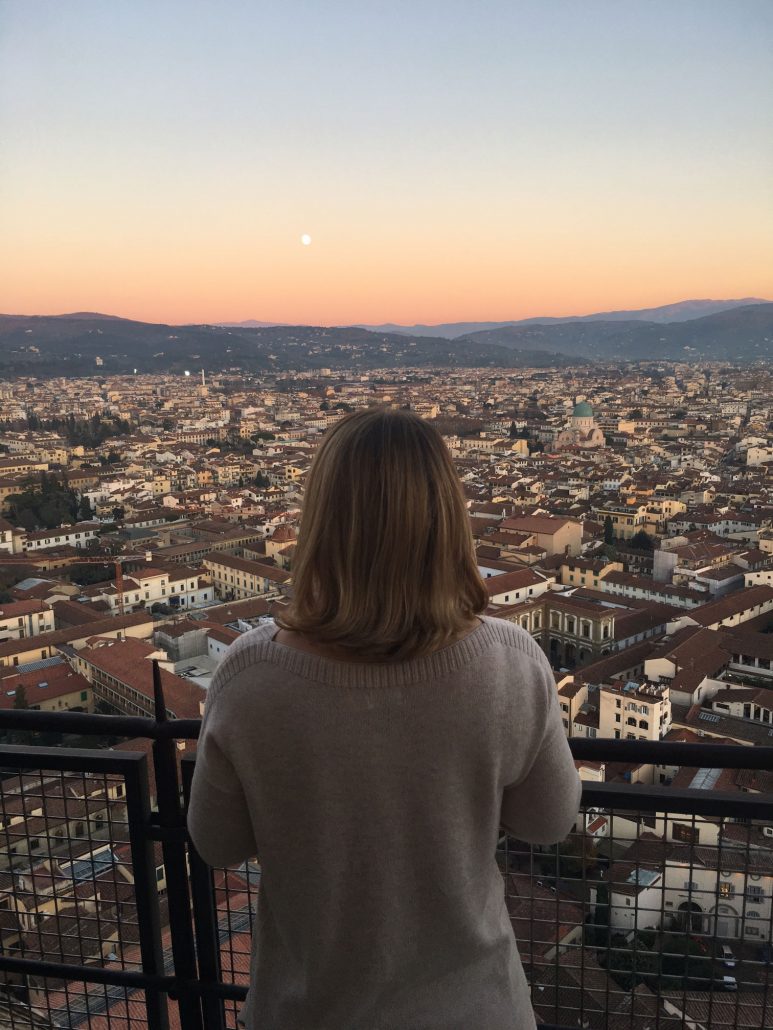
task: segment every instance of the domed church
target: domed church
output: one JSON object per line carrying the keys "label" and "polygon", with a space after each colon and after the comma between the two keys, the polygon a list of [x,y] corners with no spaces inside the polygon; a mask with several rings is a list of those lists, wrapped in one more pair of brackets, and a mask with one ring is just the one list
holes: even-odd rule
{"label": "domed church", "polygon": [[587,449],[605,446],[606,441],[603,433],[596,423],[591,405],[584,400],[576,403],[571,416],[565,428],[557,435],[554,446],[556,450],[571,448],[582,448]]}

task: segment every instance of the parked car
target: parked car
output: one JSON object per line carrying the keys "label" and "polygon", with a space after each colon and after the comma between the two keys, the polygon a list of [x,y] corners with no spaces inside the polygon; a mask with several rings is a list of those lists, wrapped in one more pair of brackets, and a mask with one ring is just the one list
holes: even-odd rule
{"label": "parked car", "polygon": [[721,947],[721,956],[724,966],[728,968],[734,968],[736,965],[736,959],[729,945],[723,944]]}
{"label": "parked car", "polygon": [[738,990],[736,978],[732,976],[724,976],[717,982],[717,986],[721,989],[727,991],[736,991]]}

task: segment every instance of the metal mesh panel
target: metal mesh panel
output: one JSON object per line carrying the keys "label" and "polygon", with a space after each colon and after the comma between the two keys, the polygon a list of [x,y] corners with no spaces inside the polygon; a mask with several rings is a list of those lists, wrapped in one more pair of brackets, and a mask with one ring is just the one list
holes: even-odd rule
{"label": "metal mesh panel", "polygon": [[[184,813],[178,809],[180,784],[169,733],[153,747],[160,811],[152,811],[146,753],[4,747],[0,760],[0,1027],[182,1027],[188,1030],[234,1028],[249,978],[252,929],[257,918],[260,869],[256,861],[230,870],[209,870],[185,842]],[[586,783],[584,806],[572,835],[558,846],[537,847],[503,835],[495,852],[503,878],[503,894],[541,1024],[614,1030],[696,1027],[759,1030],[773,1025],[771,946],[773,935],[773,817],[769,797],[740,792],[729,798],[706,787],[692,790],[613,783]],[[183,784],[189,789],[193,758],[182,760]],[[166,883],[167,865],[179,871]],[[762,755],[739,756],[753,765]],[[723,749],[712,747],[716,765]],[[728,751],[722,761],[741,760]]]}
{"label": "metal mesh panel", "polygon": [[[89,769],[66,768],[68,763],[77,765],[82,753],[60,750],[56,756],[57,768],[29,768],[36,749],[29,749],[24,768],[14,768],[6,763],[0,772],[0,931],[3,956],[16,965],[0,973],[0,1026],[31,1025],[73,1027],[164,1025],[150,1016],[159,1011],[159,999],[155,991],[150,1006],[141,985],[87,981],[124,974],[136,977],[148,968],[147,956],[143,962],[143,934],[146,950],[153,926],[148,917],[155,899],[137,885],[147,883],[153,852],[145,848],[150,861],[137,868],[137,842],[132,840],[129,794],[137,795],[143,779],[135,774],[139,763],[108,755],[85,762]],[[101,765],[108,768],[115,763],[116,773],[92,767]],[[164,881],[162,864],[157,879]]]}
{"label": "metal mesh panel", "polygon": [[754,1028],[760,1030],[773,1025],[773,976],[770,963],[770,944],[773,933],[773,854],[760,822],[677,814],[650,815],[621,809],[583,811],[578,830],[559,846],[540,848],[503,836],[497,857],[505,882],[505,898],[537,1014],[545,1023],[617,1030],[690,1026]]}
{"label": "metal mesh panel", "polygon": [[[251,948],[251,935],[256,915],[260,873],[258,862],[249,862],[237,869],[215,870],[214,885],[222,977],[224,982],[245,986],[249,984]],[[242,1003],[230,1000],[225,1000],[226,1027],[236,1027],[236,1019]]]}

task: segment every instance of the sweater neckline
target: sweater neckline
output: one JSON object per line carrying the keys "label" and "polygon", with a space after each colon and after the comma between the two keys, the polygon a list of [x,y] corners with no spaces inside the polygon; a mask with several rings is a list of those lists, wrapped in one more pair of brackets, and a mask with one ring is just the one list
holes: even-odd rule
{"label": "sweater neckline", "polygon": [[464,637],[428,655],[394,662],[359,662],[334,659],[312,654],[272,639],[277,630],[274,624],[270,624],[270,633],[264,637],[261,658],[304,678],[339,686],[386,686],[441,679],[454,672],[487,649],[493,642],[504,640],[502,620],[480,615],[481,623]]}

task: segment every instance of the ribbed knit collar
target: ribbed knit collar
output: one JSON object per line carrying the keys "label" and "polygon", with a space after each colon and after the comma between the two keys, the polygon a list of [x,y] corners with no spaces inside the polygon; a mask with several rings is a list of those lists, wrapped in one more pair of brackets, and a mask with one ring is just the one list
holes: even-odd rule
{"label": "ribbed knit collar", "polygon": [[426,656],[400,661],[375,663],[343,661],[317,656],[271,639],[278,630],[274,623],[268,623],[244,635],[243,644],[232,658],[233,673],[245,669],[257,662],[268,662],[306,679],[334,686],[353,687],[374,687],[391,686],[444,679],[498,642],[512,643],[512,629],[502,620],[481,615],[482,623],[460,640]]}

